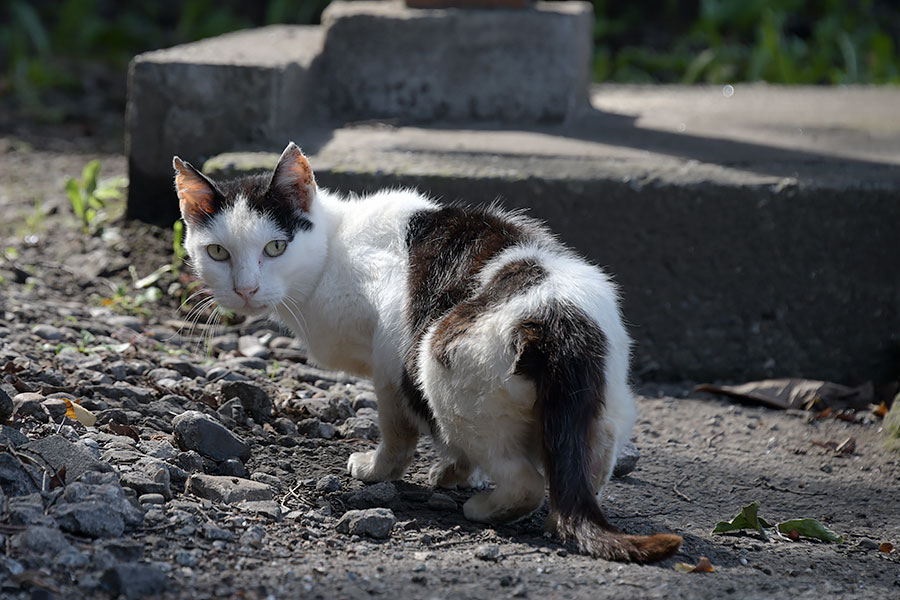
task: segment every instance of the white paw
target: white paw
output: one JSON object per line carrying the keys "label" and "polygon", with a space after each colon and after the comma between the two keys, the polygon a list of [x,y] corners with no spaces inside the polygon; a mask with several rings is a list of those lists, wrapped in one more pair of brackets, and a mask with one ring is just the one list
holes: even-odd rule
{"label": "white paw", "polygon": [[486,523],[490,523],[494,510],[490,500],[490,492],[483,492],[475,495],[465,502],[463,506],[463,512],[465,517],[470,521]]}
{"label": "white paw", "polygon": [[348,460],[347,469],[348,473],[354,478],[365,482],[376,481],[377,479],[373,477],[375,458],[375,450],[364,452],[358,452],[351,454]]}

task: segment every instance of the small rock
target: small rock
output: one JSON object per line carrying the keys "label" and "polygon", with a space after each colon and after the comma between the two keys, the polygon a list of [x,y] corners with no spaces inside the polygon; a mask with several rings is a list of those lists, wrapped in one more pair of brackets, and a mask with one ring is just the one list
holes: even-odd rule
{"label": "small rock", "polygon": [[341,396],[331,396],[329,397],[303,398],[299,401],[299,410],[323,421],[328,422],[340,422],[353,415],[351,406],[348,400]]}
{"label": "small rock", "polygon": [[266,359],[269,355],[269,350],[254,336],[241,336],[238,340],[238,351],[245,357],[250,357],[262,359]]}
{"label": "small rock", "polygon": [[234,534],[230,531],[221,528],[211,523],[205,523],[202,528],[203,535],[206,539],[213,540],[220,540],[230,542],[234,540]]}
{"label": "small rock", "polygon": [[338,429],[339,433],[345,438],[355,438],[371,440],[379,439],[380,434],[380,430],[377,423],[367,418],[355,417],[348,417],[345,421]]}
{"label": "small rock", "polygon": [[868,550],[878,550],[880,545],[877,541],[867,538],[863,538],[858,541],[857,546],[860,548]]}
{"label": "small rock", "polygon": [[384,508],[373,508],[362,510],[349,510],[341,517],[335,527],[338,532],[354,535],[363,535],[377,539],[384,539],[389,537],[391,530],[396,522],[396,517],[390,509]]}
{"label": "small rock", "polygon": [[262,542],[266,534],[265,530],[258,525],[254,525],[243,533],[240,538],[240,544],[252,546],[258,548],[262,546]]}
{"label": "small rock", "polygon": [[167,577],[163,571],[156,566],[142,563],[121,563],[106,570],[100,580],[101,586],[113,596],[123,596],[127,599],[136,599],[163,592],[167,586]]}
{"label": "small rock", "polygon": [[366,487],[361,490],[348,493],[344,495],[345,500],[350,507],[361,509],[379,507],[388,507],[397,497],[397,490],[394,484],[390,482],[380,482]]}
{"label": "small rock", "polygon": [[32,441],[24,445],[22,449],[30,454],[39,456],[44,464],[57,471],[66,467],[66,481],[75,481],[88,471],[111,472],[115,469],[109,464],[96,459],[84,448],[69,441],[60,435],[53,435],[48,437]]}
{"label": "small rock", "polygon": [[49,413],[42,403],[45,397],[40,394],[27,392],[18,394],[13,397],[14,411],[14,416],[19,420],[25,417],[31,417],[42,423],[48,422],[51,418]]}
{"label": "small rock", "polygon": [[216,411],[224,423],[243,425],[247,425],[248,419],[247,413],[239,398],[233,398],[223,403]]}
{"label": "small rock", "polygon": [[475,557],[481,560],[490,561],[498,561],[500,552],[498,544],[489,543],[480,545],[475,549],[474,554]]}
{"label": "small rock", "polygon": [[324,423],[315,418],[309,418],[301,421],[296,424],[298,433],[313,438],[318,438],[331,439],[335,436],[336,429],[334,425],[330,423]]}
{"label": "small rock", "polygon": [[234,504],[244,501],[263,500],[273,500],[272,490],[268,485],[255,481],[233,477],[210,475],[194,474],[187,481],[185,491],[201,498],[205,498],[215,502]]}
{"label": "small rock", "polygon": [[340,478],[332,474],[328,474],[319,479],[316,484],[316,490],[321,493],[327,493],[339,491],[341,488],[341,483]]}
{"label": "small rock", "polygon": [[288,417],[280,417],[275,419],[273,423],[274,428],[280,433],[284,435],[291,436],[297,435],[298,431],[296,423]]}
{"label": "small rock", "polygon": [[181,373],[172,369],[162,368],[154,368],[146,375],[152,380],[158,382],[165,379],[179,380],[183,377]]}
{"label": "small rock", "polygon": [[4,425],[0,425],[0,444],[8,446],[18,447],[28,443],[29,438],[23,434],[17,429]]}
{"label": "small rock", "polygon": [[825,464],[823,464],[820,468],[821,471],[825,473],[832,473],[833,469],[831,465]]}
{"label": "small rock", "polygon": [[112,327],[117,328],[126,328],[138,332],[142,332],[142,321],[136,317],[125,315],[115,315],[106,318],[106,323]]}
{"label": "small rock", "polygon": [[191,551],[181,549],[176,551],[173,558],[178,565],[186,567],[195,567],[198,563],[198,558],[196,553]]}
{"label": "small rock", "polygon": [[641,455],[639,450],[633,443],[629,441],[622,448],[616,456],[616,463],[613,472],[614,477],[623,477],[634,471]]}
{"label": "small rock", "polygon": [[374,393],[370,392],[361,392],[351,399],[351,407],[357,412],[364,408],[372,409],[377,411],[377,399]]}
{"label": "small rock", "polygon": [[13,536],[11,542],[12,549],[18,551],[20,556],[26,552],[52,557],[72,546],[58,528],[52,527],[31,526]]}
{"label": "small rock", "polygon": [[4,452],[0,454],[0,487],[4,495],[13,497],[31,494],[39,491],[37,483],[41,481],[41,474],[36,467],[24,465],[11,454]]}
{"label": "small rock", "polygon": [[283,518],[283,514],[279,504],[274,501],[248,501],[240,503],[237,507],[242,512],[265,517],[273,521],[280,522]]}
{"label": "small rock", "polygon": [[121,481],[122,485],[134,489],[138,495],[149,494],[159,494],[168,499],[172,497],[170,476],[168,466],[163,462],[157,459],[147,457],[143,457],[133,466],[133,470],[122,475]]}
{"label": "small rock", "polygon": [[256,385],[250,383],[237,381],[235,382],[227,382],[222,385],[222,396],[226,399],[230,399],[236,397],[240,399],[242,405],[250,414],[254,420],[261,423],[271,417],[273,407],[273,403],[269,396],[264,389]]}
{"label": "small rock", "polygon": [[10,419],[14,410],[14,405],[10,396],[2,389],[0,389],[0,422],[4,422]]}
{"label": "small rock", "polygon": [[44,505],[42,497],[38,492],[25,495],[8,498],[8,506],[5,517],[8,522],[14,525],[27,525],[50,526],[55,527],[56,523],[52,518],[44,514]]}
{"label": "small rock", "polygon": [[32,328],[32,333],[41,338],[50,341],[60,340],[65,336],[62,330],[56,327],[46,324],[40,324],[42,325],[37,325]]}
{"label": "small rock", "polygon": [[88,501],[64,504],[55,511],[54,515],[61,528],[68,532],[95,538],[104,537],[119,537],[124,533],[125,527],[124,519],[118,513],[110,510],[104,503],[96,500],[88,500]]}
{"label": "small rock", "polygon": [[457,503],[449,496],[439,492],[434,492],[427,502],[428,507],[434,510],[442,511],[457,510]]}
{"label": "small rock", "polygon": [[238,349],[238,336],[233,334],[226,334],[228,335],[216,336],[210,340],[210,347],[212,351],[218,353],[232,351]]}
{"label": "small rock", "polygon": [[196,451],[191,450],[184,452],[180,452],[175,459],[176,463],[185,471],[188,473],[203,472],[204,468],[203,459]]}
{"label": "small rock", "polygon": [[282,480],[276,476],[260,471],[258,471],[251,474],[250,479],[270,486],[275,490],[280,490],[282,487]]}
{"label": "small rock", "polygon": [[186,411],[172,420],[175,441],[178,446],[184,450],[193,450],[204,456],[216,461],[221,461],[228,458],[237,457],[247,461],[250,455],[250,447],[244,440],[205,414],[199,411]]}
{"label": "small rock", "polygon": [[247,369],[260,371],[264,371],[266,367],[266,363],[265,360],[255,357],[248,357],[240,356],[229,359],[224,362],[224,366],[230,369]]}
{"label": "small rock", "polygon": [[161,505],[165,503],[165,498],[162,494],[156,493],[149,493],[140,495],[137,501],[142,505]]}
{"label": "small rock", "polygon": [[216,475],[230,476],[244,478],[249,478],[249,474],[246,468],[242,462],[234,457],[223,461],[219,464],[216,470]]}

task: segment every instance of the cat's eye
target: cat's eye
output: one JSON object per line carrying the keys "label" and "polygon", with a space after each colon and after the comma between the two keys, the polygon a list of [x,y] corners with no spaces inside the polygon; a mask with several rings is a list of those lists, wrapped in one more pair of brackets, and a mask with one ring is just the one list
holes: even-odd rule
{"label": "cat's eye", "polygon": [[284,252],[288,243],[284,240],[274,240],[265,245],[264,251],[267,256],[271,257],[275,257],[279,256],[284,253]]}
{"label": "cat's eye", "polygon": [[220,261],[224,261],[230,258],[230,254],[223,246],[216,244],[209,244],[206,248],[208,254],[213,260]]}

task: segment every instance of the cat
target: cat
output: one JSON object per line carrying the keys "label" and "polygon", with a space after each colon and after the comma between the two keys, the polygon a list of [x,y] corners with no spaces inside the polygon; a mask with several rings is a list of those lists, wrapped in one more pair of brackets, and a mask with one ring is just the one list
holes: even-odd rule
{"label": "cat", "polygon": [[670,534],[643,536],[620,534],[608,521],[596,500],[636,419],[636,404],[627,382],[630,342],[620,315],[616,287],[606,274],[565,247],[542,224],[518,212],[453,205],[443,206],[412,190],[384,190],[359,199],[344,199],[318,187],[308,160],[294,143],[289,143],[272,173],[215,182],[178,157],[173,158],[176,191],[186,228],[185,245],[197,273],[223,308],[245,314],[269,313],[305,341],[310,359],[322,366],[371,378],[377,397],[381,439],[375,451],[352,453],[346,469],[365,483],[400,479],[410,464],[421,432],[430,432],[440,458],[429,472],[429,482],[436,487],[466,487],[476,467],[488,475],[494,489],[474,494],[462,507],[466,519],[501,524],[522,518],[542,507],[548,482],[550,507],[546,527],[564,539],[574,540],[581,551],[605,559],[646,562],[667,558],[679,549],[682,537]]}

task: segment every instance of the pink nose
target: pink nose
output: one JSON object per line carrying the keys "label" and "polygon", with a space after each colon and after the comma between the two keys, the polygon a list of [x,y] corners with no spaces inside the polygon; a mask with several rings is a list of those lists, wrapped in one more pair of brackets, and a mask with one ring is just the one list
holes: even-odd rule
{"label": "pink nose", "polygon": [[252,296],[254,296],[259,290],[258,284],[255,288],[251,289],[249,287],[239,288],[235,287],[234,290],[245,302],[249,302]]}

